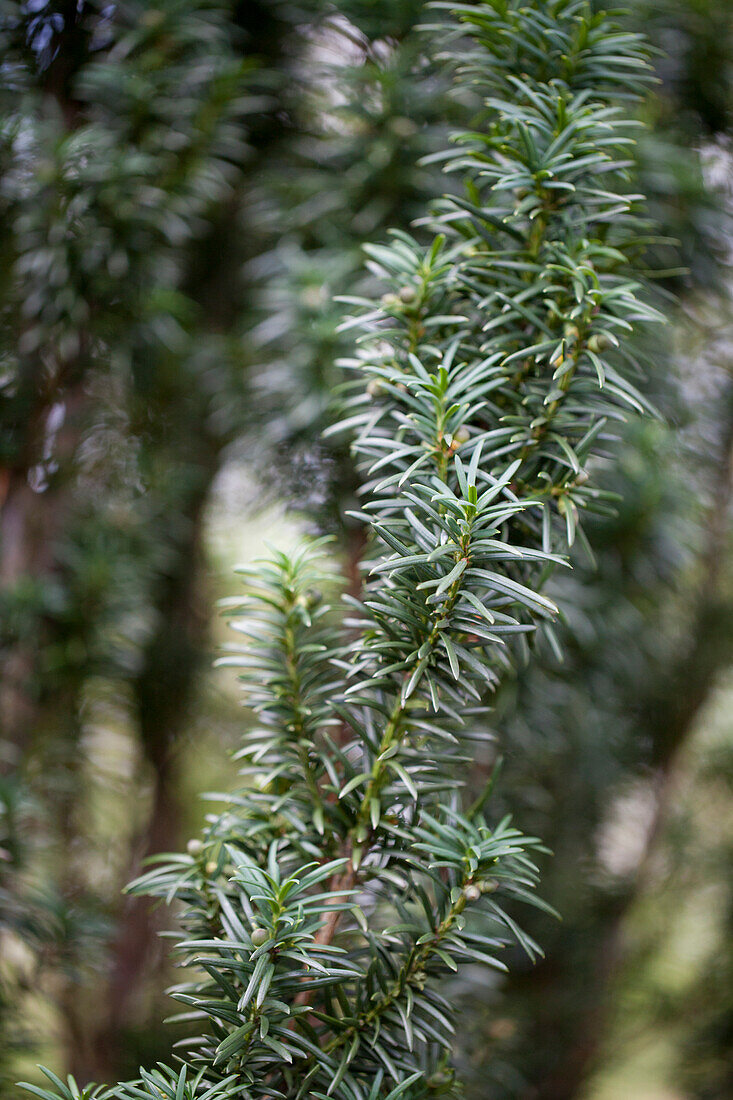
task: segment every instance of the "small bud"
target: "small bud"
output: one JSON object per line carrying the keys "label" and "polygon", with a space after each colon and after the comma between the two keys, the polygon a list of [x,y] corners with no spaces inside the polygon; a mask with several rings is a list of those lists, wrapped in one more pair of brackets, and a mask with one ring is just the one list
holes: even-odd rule
{"label": "small bud", "polygon": [[269,933],[265,928],[257,927],[251,931],[251,939],[252,943],[256,948],[261,946],[269,939]]}
{"label": "small bud", "polygon": [[453,439],[456,444],[460,445],[469,441],[470,437],[470,432],[466,426],[460,426],[453,435]]}
{"label": "small bud", "polygon": [[603,351],[608,346],[609,342],[607,337],[601,334],[596,334],[589,338],[587,346],[590,351],[596,353]]}
{"label": "small bud", "polygon": [[564,327],[564,335],[567,339],[577,341],[580,335],[577,325],[568,322]]}
{"label": "small bud", "polygon": [[424,1080],[428,1089],[432,1091],[444,1092],[454,1081],[454,1073],[448,1069],[439,1069]]}
{"label": "small bud", "polygon": [[469,884],[464,889],[463,893],[466,901],[471,902],[477,901],[481,896],[481,890],[476,884]]}
{"label": "small bud", "polygon": [[200,855],[204,847],[203,842],[199,839],[190,839],[187,844],[187,853],[193,857]]}
{"label": "small bud", "polygon": [[584,484],[589,480],[589,474],[585,469],[581,469],[576,476],[575,483],[578,487]]}
{"label": "small bud", "polygon": [[366,387],[366,391],[369,397],[374,398],[380,396],[383,392],[383,387],[381,383],[378,379],[374,378],[369,381]]}
{"label": "small bud", "polygon": [[381,304],[385,309],[393,308],[399,304],[399,298],[394,293],[385,293],[381,299]]}
{"label": "small bud", "polygon": [[400,287],[399,293],[399,297],[402,302],[406,304],[413,303],[417,295],[414,287],[408,286]]}
{"label": "small bud", "polygon": [[216,861],[208,861],[205,866],[205,870],[206,874],[210,877],[214,875],[216,871],[218,866]]}

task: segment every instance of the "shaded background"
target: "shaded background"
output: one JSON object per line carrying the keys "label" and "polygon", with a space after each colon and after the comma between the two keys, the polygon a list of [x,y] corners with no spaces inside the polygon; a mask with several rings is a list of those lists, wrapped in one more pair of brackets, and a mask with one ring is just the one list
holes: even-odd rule
{"label": "shaded background", "polygon": [[[176,1033],[160,1026],[173,973],[159,933],[174,917],[120,893],[147,854],[183,845],[209,811],[199,792],[237,783],[228,755],[249,720],[232,678],[210,667],[224,633],[215,601],[238,590],[232,566],[317,528],[335,534],[334,549],[354,586],[362,533],[343,519],[356,483],[347,452],[320,436],[338,396],[339,357],[348,347],[335,297],[365,283],[360,245],[410,223],[447,184],[420,161],[473,106],[451,97],[449,75],[426,52],[424,5],[413,0],[62,3],[0,2],[0,1097],[40,1059],[84,1079],[114,1079],[169,1054]],[[517,956],[508,981],[470,971],[459,983],[467,1095],[502,1100],[728,1100],[733,1093],[733,582],[730,529],[733,458],[733,276],[730,271],[733,146],[733,9],[721,0],[641,0],[626,19],[663,50],[636,157],[659,234],[679,243],[649,242],[645,255],[655,294],[672,320],[665,338],[634,349],[663,420],[627,424],[619,463],[604,478],[622,497],[615,514],[596,522],[558,596],[570,613],[560,632],[564,659],[541,651],[497,698],[495,753],[505,757],[495,810],[510,809],[523,830],[539,832],[556,854],[544,869],[544,896],[564,914],[560,924],[540,914],[531,930],[548,955],[532,970]]]}

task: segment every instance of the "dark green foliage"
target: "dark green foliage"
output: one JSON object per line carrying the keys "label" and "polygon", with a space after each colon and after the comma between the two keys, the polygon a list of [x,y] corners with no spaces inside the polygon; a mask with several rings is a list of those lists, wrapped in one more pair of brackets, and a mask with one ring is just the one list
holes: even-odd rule
{"label": "dark green foliage", "polygon": [[452,1059],[454,1006],[443,996],[442,979],[464,963],[503,967],[498,953],[514,942],[533,959],[539,950],[511,915],[514,901],[535,904],[537,840],[483,816],[491,786],[464,806],[463,791],[489,692],[539,627],[549,634],[557,609],[541,588],[581,531],[584,513],[607,508],[594,479],[594,461],[609,450],[611,424],[644,404],[632,382],[639,372],[626,347],[634,323],[659,318],[640,298],[629,262],[639,250],[639,223],[626,153],[632,124],[623,112],[649,81],[644,44],[573,0],[525,5],[497,3],[454,7],[458,85],[486,96],[486,112],[477,130],[456,135],[460,151],[437,154],[462,180],[466,192],[442,202],[430,220],[439,233],[425,244],[399,231],[388,246],[369,246],[370,263],[388,290],[379,302],[349,299],[358,309],[358,354],[346,365],[359,373],[339,432],[356,429],[355,450],[363,472],[361,519],[373,532],[364,590],[341,623],[322,594],[332,585],[310,551],[265,565],[237,623],[249,644],[227,662],[239,664],[260,724],[243,746],[245,786],[182,856],[167,856],[133,889],[180,903],[184,934],[177,950],[191,977],[174,990],[193,1036],[184,1042],[184,1069],[113,1089],[118,1097],[143,1096],[151,1086],[172,1097],[186,1096],[188,1074],[201,1072],[199,1090],[218,1088],[253,1097],[339,1096],[359,1100],[456,1092]]}
{"label": "dark green foliage", "polygon": [[[80,931],[97,923],[100,907],[114,920],[120,909],[113,890],[105,899],[75,857],[84,793],[84,736],[90,698],[100,686],[128,718],[140,750],[136,786],[154,785],[149,824],[132,816],[119,864],[132,864],[147,826],[150,847],[168,847],[179,839],[174,744],[181,734],[206,648],[206,618],[201,583],[203,510],[226,449],[250,424],[243,329],[250,321],[241,267],[254,243],[239,232],[221,246],[222,227],[237,223],[250,199],[249,174],[265,146],[282,132],[272,121],[278,105],[271,86],[281,60],[274,45],[295,32],[291,24],[263,18],[253,47],[251,17],[230,4],[205,3],[71,3],[36,5],[4,3],[0,10],[3,62],[0,210],[2,281],[0,412],[0,759],[10,796],[33,804],[33,823],[2,868],[3,887],[34,914],[38,928],[80,930],[72,940],[76,961],[101,958],[96,938],[85,945]],[[25,941],[44,954],[44,971],[60,970],[54,993],[71,1034],[84,1010],[65,977],[68,952],[63,936]],[[124,997],[146,959],[107,959],[105,970],[133,974],[127,989],[101,993],[94,1025],[111,1027],[106,1045],[118,1044]],[[74,1040],[73,1068],[88,1072],[90,1057]],[[3,903],[0,923],[17,931],[12,913]],[[105,1040],[89,1041],[105,1067]],[[150,929],[138,936],[143,957],[150,946]]]}
{"label": "dark green foliage", "polygon": [[[414,164],[431,146],[421,121],[444,114],[441,80],[421,78],[429,69],[415,42],[377,47],[320,3],[191,3],[1,5],[3,62],[2,201],[3,308],[0,395],[0,758],[13,798],[33,793],[35,845],[25,855],[8,835],[14,865],[2,865],[3,885],[32,903],[22,884],[41,876],[76,919],[83,898],[93,922],[101,904],[113,923],[121,917],[114,882],[98,892],[76,842],[89,801],[85,736],[90,698],[102,691],[137,741],[134,790],[153,788],[148,821],[146,799],[130,799],[129,835],[119,845],[120,883],[132,875],[138,853],[170,847],[179,841],[183,816],[178,762],[208,654],[208,615],[203,528],[215,478],[234,446],[247,451],[256,428],[256,450],[274,489],[296,488],[323,525],[341,527],[330,490],[312,493],[313,474],[344,486],[355,483],[344,445],[331,451],[316,444],[333,380],[339,311],[330,302],[332,291],[350,286],[360,263],[358,244],[385,221],[405,223],[422,208],[432,173]],[[146,931],[118,936],[104,965],[111,978],[106,1007],[93,1015],[108,1032],[81,1051],[75,1035],[87,1012],[82,999],[70,995],[61,1009],[77,1074],[116,1072],[127,1009],[155,948],[151,920]],[[370,11],[374,32],[407,32],[421,5],[411,5],[398,27]],[[330,41],[335,64],[314,62],[323,41]],[[56,966],[57,948],[47,942],[46,973]],[[126,928],[146,906],[142,901],[125,912]],[[140,1022],[147,1042],[156,1036]]]}

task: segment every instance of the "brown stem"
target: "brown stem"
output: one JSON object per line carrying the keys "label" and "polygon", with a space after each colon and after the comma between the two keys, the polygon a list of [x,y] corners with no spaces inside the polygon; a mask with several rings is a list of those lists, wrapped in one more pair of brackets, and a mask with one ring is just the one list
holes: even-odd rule
{"label": "brown stem", "polygon": [[[344,901],[355,884],[357,875],[350,860],[345,870],[341,874],[331,878],[328,889],[337,895],[332,901],[339,902]],[[341,914],[341,910],[331,910],[325,920],[314,937],[314,943],[324,946],[330,945],[335,935]],[[313,991],[309,990],[303,990],[296,996],[294,1004],[298,1006],[310,1005]],[[345,892],[339,896],[339,891]]]}
{"label": "brown stem", "polygon": [[[88,1040],[83,1060],[77,1056],[75,1074],[80,1082],[113,1080],[126,1068],[124,1064],[125,1030],[134,1019],[137,999],[143,982],[160,969],[164,957],[158,937],[163,923],[159,912],[144,898],[126,898],[117,919],[117,935],[112,945],[110,971],[104,998],[99,1007],[103,1014],[94,1027],[86,1019],[84,1027]],[[154,776],[153,803],[147,829],[139,839],[126,878],[140,871],[143,858],[174,849],[180,841],[181,813],[176,793],[178,782],[177,769],[171,760],[163,767],[159,767]]]}

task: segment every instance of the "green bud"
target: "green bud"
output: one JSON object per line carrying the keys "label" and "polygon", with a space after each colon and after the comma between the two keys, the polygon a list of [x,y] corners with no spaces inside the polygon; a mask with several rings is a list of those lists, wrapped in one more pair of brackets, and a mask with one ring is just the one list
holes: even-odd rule
{"label": "green bud", "polygon": [[587,344],[588,348],[591,352],[597,353],[602,351],[609,345],[609,341],[607,337],[601,334],[597,334],[590,337]]}
{"label": "green bud", "polygon": [[187,851],[190,856],[195,857],[201,854],[204,847],[203,842],[199,839],[190,839],[187,844]]}
{"label": "green bud", "polygon": [[205,870],[206,874],[210,877],[214,875],[217,869],[218,863],[212,860],[207,862],[205,866]]}
{"label": "green bud", "polygon": [[417,295],[415,289],[410,286],[403,286],[399,291],[399,297],[402,302],[406,304],[413,303]]}
{"label": "green bud", "polygon": [[251,931],[251,939],[252,943],[256,948],[261,946],[269,939],[269,933],[265,928],[257,927]]}
{"label": "green bud", "polygon": [[463,893],[467,902],[476,902],[481,896],[481,889],[476,884],[469,884],[464,888]]}

